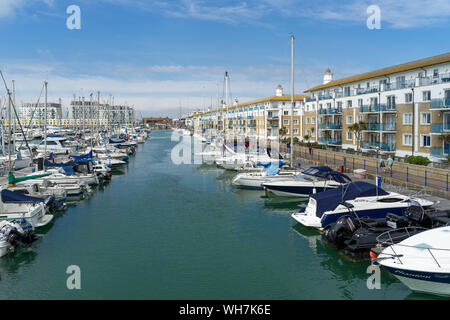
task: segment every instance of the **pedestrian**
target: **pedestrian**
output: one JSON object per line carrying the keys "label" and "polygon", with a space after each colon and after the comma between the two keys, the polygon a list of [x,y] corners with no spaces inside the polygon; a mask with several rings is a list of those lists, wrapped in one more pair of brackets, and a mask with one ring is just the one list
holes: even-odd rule
{"label": "pedestrian", "polygon": [[391,172],[392,172],[393,160],[389,155],[389,158],[387,160],[388,166]]}
{"label": "pedestrian", "polygon": [[309,144],[309,154],[312,155],[312,146],[313,145]]}

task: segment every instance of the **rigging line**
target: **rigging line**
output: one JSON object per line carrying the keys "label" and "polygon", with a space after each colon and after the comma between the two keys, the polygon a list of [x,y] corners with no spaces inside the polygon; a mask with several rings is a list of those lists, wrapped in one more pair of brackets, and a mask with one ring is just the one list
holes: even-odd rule
{"label": "rigging line", "polygon": [[[32,111],[32,115],[31,117],[29,126],[27,128],[26,134],[28,134],[28,130],[29,130],[31,125],[34,118],[35,113],[39,103],[42,96],[42,95],[44,88],[45,85],[43,83],[39,97],[37,101],[33,110]],[[22,140],[22,142],[19,148],[22,146],[23,142]]]}
{"label": "rigging line", "polygon": [[297,55],[300,56],[299,62],[296,63],[299,65],[299,66],[302,72],[305,83],[308,89],[310,88],[309,83],[308,79],[307,81],[307,76],[303,66],[301,62],[302,60],[300,55],[297,50]]}
{"label": "rigging line", "polygon": [[[8,94],[8,98],[10,101],[13,107],[14,112],[16,119],[19,119],[14,102],[10,100],[9,92],[10,92],[2,72],[0,68],[0,74],[4,84],[6,91],[7,89]],[[33,157],[30,146],[29,145],[23,130],[23,128],[20,121],[19,122],[19,126],[23,136],[24,136],[24,140],[28,149],[30,153],[30,156]]]}

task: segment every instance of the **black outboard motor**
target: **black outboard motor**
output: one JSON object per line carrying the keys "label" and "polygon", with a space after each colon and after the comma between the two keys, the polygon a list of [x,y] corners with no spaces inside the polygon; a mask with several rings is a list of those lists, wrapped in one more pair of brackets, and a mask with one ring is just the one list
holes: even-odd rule
{"label": "black outboard motor", "polygon": [[323,237],[328,244],[336,249],[341,249],[345,247],[345,241],[352,237],[353,233],[355,232],[357,228],[354,221],[352,217],[347,215],[341,217],[333,224],[328,225],[324,230]]}
{"label": "black outboard motor", "polygon": [[33,233],[29,232],[21,233],[14,228],[9,231],[9,233],[6,237],[6,241],[10,244],[15,247],[15,246],[19,245],[23,247],[27,247],[31,246],[31,244],[37,240],[37,236]]}

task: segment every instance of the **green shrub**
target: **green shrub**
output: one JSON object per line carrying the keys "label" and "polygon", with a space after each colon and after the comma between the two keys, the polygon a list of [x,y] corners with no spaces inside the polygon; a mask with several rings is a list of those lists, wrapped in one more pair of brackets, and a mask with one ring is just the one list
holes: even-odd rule
{"label": "green shrub", "polygon": [[426,157],[420,156],[409,156],[406,158],[406,162],[412,164],[427,166],[431,161]]}

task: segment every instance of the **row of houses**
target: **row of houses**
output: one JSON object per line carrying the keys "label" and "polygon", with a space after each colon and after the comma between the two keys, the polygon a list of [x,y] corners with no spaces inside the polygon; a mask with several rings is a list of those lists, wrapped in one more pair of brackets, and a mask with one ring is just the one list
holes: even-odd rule
{"label": "row of houses", "polygon": [[[335,80],[330,69],[326,70],[323,83],[294,96],[293,121],[293,136],[302,141],[308,141],[344,149],[356,149],[360,144],[364,152],[376,148],[381,152],[392,153],[399,157],[411,155],[423,155],[434,161],[440,161],[450,155],[450,52],[439,55]],[[231,134],[270,139],[277,139],[289,137],[291,128],[291,95],[283,94],[282,86],[278,86],[274,96],[231,106],[194,114],[186,117],[186,122],[196,130],[217,129]],[[359,124],[360,130],[355,131],[355,124]]]}

